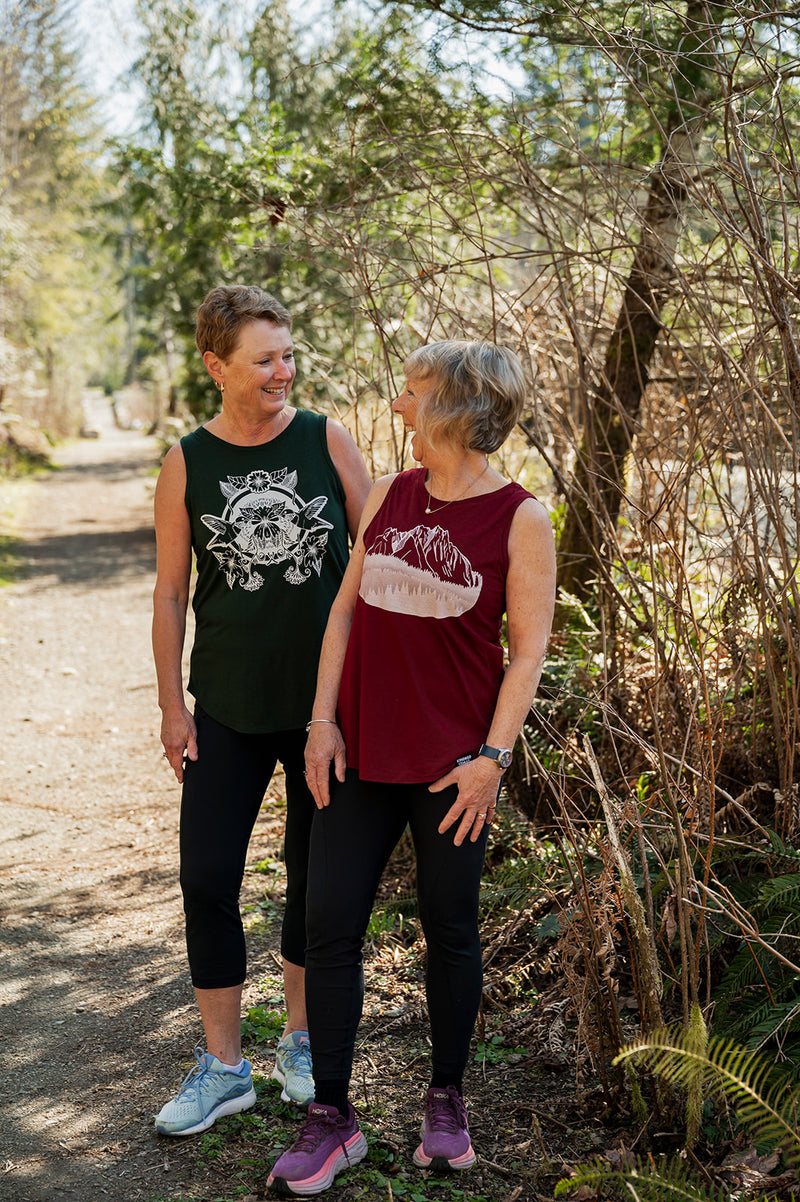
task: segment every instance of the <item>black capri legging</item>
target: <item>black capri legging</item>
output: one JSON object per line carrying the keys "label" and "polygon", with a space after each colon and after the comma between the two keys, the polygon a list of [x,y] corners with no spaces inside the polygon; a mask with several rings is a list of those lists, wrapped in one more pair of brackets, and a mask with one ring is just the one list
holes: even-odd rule
{"label": "black capri legging", "polygon": [[476,842],[454,846],[455,826],[443,835],[436,830],[458,794],[455,785],[439,793],[430,793],[426,784],[396,785],[360,781],[357,772],[348,769],[344,785],[333,781],[330,806],[315,813],[311,838],[307,911],[306,992],[314,1076],[318,1085],[350,1079],[355,1039],[364,1000],[362,945],[382,871],[408,823],[416,850],[419,912],[427,946],[426,990],[430,1020],[434,1074],[459,1081],[466,1065],[482,989],[482,960],[478,921],[479,890],[488,833],[485,826]]}
{"label": "black capri legging", "polygon": [[310,828],[315,805],[303,775],[306,734],[302,729],[263,734],[238,732],[219,723],[197,706],[195,713],[198,743],[198,761],[186,761],[182,796],[180,826],[181,885],[184,903],[188,957],[193,986],[204,989],[225,988],[242,984],[246,975],[246,946],[238,902],[250,838],[262,801],[278,760],[283,764],[286,780],[287,815],[285,832],[286,898],[280,952],[291,964],[305,964],[305,906]]}

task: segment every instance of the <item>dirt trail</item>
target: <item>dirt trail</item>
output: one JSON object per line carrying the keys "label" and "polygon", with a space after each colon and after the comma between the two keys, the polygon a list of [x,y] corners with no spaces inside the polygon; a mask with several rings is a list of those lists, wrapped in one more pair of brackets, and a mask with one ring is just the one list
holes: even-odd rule
{"label": "dirt trail", "polygon": [[[299,1116],[280,1104],[277,1087],[265,1080],[258,1103],[239,1128],[221,1133],[207,1156],[200,1141],[157,1138],[152,1117],[191,1064],[191,1049],[201,1036],[185,960],[177,868],[178,787],[162,757],[149,633],[154,556],[151,516],[156,448],[153,439],[114,429],[106,402],[97,400],[92,418],[101,437],[71,444],[58,452],[59,471],[19,486],[0,483],[0,526],[8,492],[26,497],[21,527],[25,568],[15,585],[0,590],[0,1198],[4,1202],[100,1202],[153,1202],[262,1197],[268,1166],[294,1134]],[[375,1124],[369,1161],[336,1186],[338,1199],[383,1202],[394,1194],[382,1171],[391,1174],[395,1192],[439,1201],[475,1197],[495,1202],[539,1202],[552,1162],[541,1162],[531,1130],[532,1114],[539,1114],[550,1149],[571,1141],[570,1094],[537,1059],[524,996],[518,1015],[507,1002],[490,1014],[490,1031],[502,1028],[512,1049],[521,1030],[530,1053],[496,1058],[469,1073],[471,1128],[480,1159],[463,1185],[424,1183],[411,1163],[427,1076],[428,1051],[417,954],[391,941],[369,963],[367,1002],[354,1075],[361,1114]],[[266,804],[250,844],[250,861],[275,865],[269,876],[246,874],[242,901],[249,909],[249,978],[244,1004],[280,1005],[280,982],[275,970],[282,885],[279,864],[282,806]],[[270,1036],[247,1047],[257,1072],[268,1078],[273,1062]],[[408,891],[406,862],[389,894]]]}
{"label": "dirt trail", "polygon": [[[178,788],[161,758],[148,622],[155,556],[151,515],[156,449],[154,439],[114,429],[106,402],[96,401],[93,417],[101,437],[69,444],[56,456],[61,470],[28,484],[22,526],[24,570],[18,582],[0,592],[0,981],[0,1199],[46,1202],[66,1197],[86,1202],[108,1195],[120,1202],[171,1194],[192,1172],[189,1146],[156,1138],[151,1117],[177,1081],[198,1031],[183,950],[182,917],[176,878]],[[254,855],[269,832],[257,828]]]}

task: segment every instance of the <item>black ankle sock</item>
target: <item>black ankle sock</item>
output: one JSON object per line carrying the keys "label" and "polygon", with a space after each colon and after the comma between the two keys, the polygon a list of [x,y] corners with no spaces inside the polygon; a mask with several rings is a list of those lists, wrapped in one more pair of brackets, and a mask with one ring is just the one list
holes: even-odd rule
{"label": "black ankle sock", "polygon": [[349,1079],[324,1082],[315,1082],[315,1102],[335,1107],[343,1115],[348,1114],[348,1101]]}

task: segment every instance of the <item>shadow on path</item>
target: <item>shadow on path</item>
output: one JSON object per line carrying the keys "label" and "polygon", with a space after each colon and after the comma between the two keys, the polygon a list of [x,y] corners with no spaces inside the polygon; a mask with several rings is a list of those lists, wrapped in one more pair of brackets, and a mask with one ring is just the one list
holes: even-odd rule
{"label": "shadow on path", "polygon": [[[26,562],[20,573],[21,579],[46,580],[53,586],[83,584],[89,587],[106,587],[118,585],[126,578],[153,572],[155,565],[155,539],[150,524],[135,529],[91,532],[46,535],[25,542],[21,550]],[[101,521],[106,524],[103,518],[82,518],[81,523],[87,526]]]}

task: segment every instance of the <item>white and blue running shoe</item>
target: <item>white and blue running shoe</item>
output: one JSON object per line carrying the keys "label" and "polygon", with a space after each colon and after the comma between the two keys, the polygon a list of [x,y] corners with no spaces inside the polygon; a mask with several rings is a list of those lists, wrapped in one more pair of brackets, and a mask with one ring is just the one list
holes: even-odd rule
{"label": "white and blue running shoe", "polygon": [[314,1100],[315,1088],[313,1079],[310,1043],[307,1031],[296,1031],[288,1034],[278,1042],[276,1053],[276,1062],[271,1076],[282,1085],[281,1099],[304,1107]]}
{"label": "white and blue running shoe", "polygon": [[193,1051],[197,1063],[183,1081],[176,1097],[166,1103],[155,1119],[156,1130],[162,1134],[173,1136],[191,1135],[205,1131],[219,1118],[246,1110],[257,1101],[252,1081],[251,1063],[245,1059],[238,1073],[224,1068],[217,1058],[198,1047]]}

